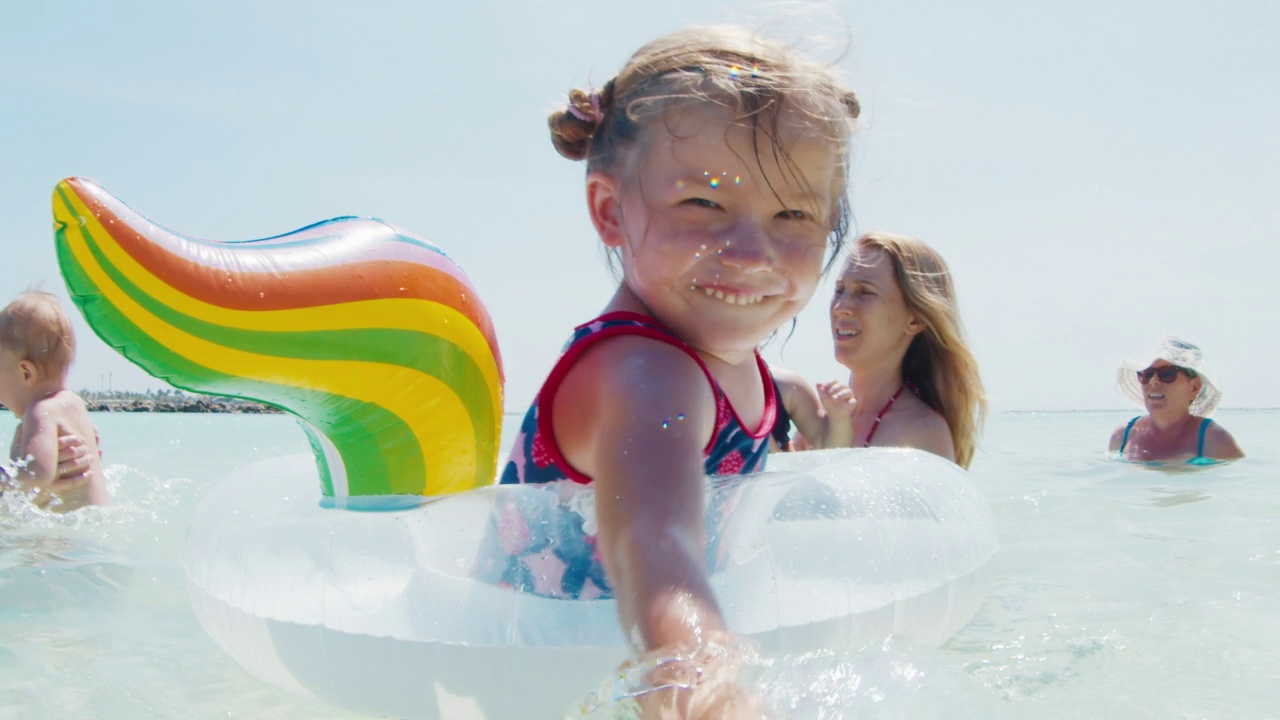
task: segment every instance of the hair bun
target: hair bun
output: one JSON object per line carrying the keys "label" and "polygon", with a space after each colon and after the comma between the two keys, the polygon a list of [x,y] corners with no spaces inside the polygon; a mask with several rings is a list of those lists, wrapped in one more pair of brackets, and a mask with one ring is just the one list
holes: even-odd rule
{"label": "hair bun", "polygon": [[561,155],[571,160],[582,160],[587,157],[591,140],[603,119],[599,92],[588,93],[575,87],[569,94],[565,109],[553,111],[547,119],[554,146]]}

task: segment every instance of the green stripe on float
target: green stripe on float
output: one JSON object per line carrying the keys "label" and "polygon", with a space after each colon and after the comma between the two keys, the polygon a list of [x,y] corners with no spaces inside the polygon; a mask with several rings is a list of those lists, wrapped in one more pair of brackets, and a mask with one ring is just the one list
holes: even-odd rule
{"label": "green stripe on float", "polygon": [[[490,484],[492,470],[485,459],[497,443],[497,420],[493,415],[494,399],[484,376],[470,355],[453,343],[426,332],[383,328],[324,330],[296,332],[249,330],[204,321],[175,310],[141,290],[133,281],[110,262],[87,229],[80,228],[88,249],[103,270],[124,293],[149,312],[179,330],[213,343],[245,352],[271,357],[305,360],[355,360],[404,367],[435,377],[452,389],[465,408],[471,420],[477,451],[475,486]],[[393,437],[384,438],[383,448],[417,442],[407,425],[400,421]],[[347,450],[339,447],[350,476],[355,476],[354,468],[363,467],[352,462]],[[310,415],[285,405],[289,409],[311,421]],[[420,459],[417,463],[425,469],[425,462]],[[398,436],[407,433],[410,440]],[[420,494],[422,487],[411,491]],[[361,472],[360,485],[365,483]]]}
{"label": "green stripe on float", "polygon": [[[353,489],[372,494],[422,493],[426,473],[424,458],[415,436],[400,418],[378,406],[326,392],[252,380],[215,371],[171,351],[132,322],[122,310],[107,301],[72,254],[64,235],[65,227],[56,230],[59,261],[73,298],[96,334],[117,351],[154,376],[184,390],[264,401],[307,419],[326,434],[344,460]],[[106,274],[119,284],[119,289],[144,307],[164,309],[169,317],[183,318],[144,293],[107,262],[91,233],[81,232],[93,256]],[[316,457],[323,478],[331,477],[321,454]],[[387,463],[387,449],[400,460],[392,467]],[[333,492],[331,480],[321,486],[328,495]]]}

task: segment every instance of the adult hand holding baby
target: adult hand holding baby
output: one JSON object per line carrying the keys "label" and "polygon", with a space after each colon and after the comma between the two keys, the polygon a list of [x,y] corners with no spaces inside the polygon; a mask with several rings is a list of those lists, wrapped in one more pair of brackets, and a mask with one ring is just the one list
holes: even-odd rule
{"label": "adult hand holding baby", "polygon": [[58,438],[58,475],[50,487],[51,492],[59,493],[88,484],[93,478],[93,463],[87,444],[77,435],[63,435]]}

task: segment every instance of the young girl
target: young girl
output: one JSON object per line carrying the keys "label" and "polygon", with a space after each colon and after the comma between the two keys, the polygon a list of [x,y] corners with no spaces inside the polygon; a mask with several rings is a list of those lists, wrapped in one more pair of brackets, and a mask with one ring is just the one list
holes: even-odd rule
{"label": "young girl", "polygon": [[860,237],[838,281],[831,303],[831,322],[836,359],[851,371],[850,385],[832,382],[814,389],[792,372],[774,371],[784,407],[795,423],[806,445],[814,447],[912,447],[927,450],[968,468],[974,456],[976,433],[987,406],[977,364],[963,337],[951,274],[943,258],[927,244],[915,238],[885,233],[871,233]]}
{"label": "young girl", "polygon": [[[552,113],[549,122],[554,147],[570,160],[587,160],[586,199],[593,226],[622,266],[622,282],[600,316],[578,327],[526,416],[501,482],[544,482],[566,478],[595,485],[597,528],[594,538],[608,577],[592,579],[596,592],[616,595],[624,628],[640,650],[704,651],[725,628],[704,568],[703,499],[706,475],[761,471],[776,410],[769,372],[755,348],[802,309],[841,242],[849,219],[845,195],[851,125],[858,114],[857,100],[824,69],[736,28],[689,28],[642,46],[618,75],[593,92],[572,90],[568,106]],[[729,704],[681,698],[691,716],[723,717]]]}

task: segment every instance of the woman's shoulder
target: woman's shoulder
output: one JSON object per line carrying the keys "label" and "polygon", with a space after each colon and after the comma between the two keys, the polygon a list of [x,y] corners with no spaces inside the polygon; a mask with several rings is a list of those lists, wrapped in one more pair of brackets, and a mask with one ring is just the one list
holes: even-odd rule
{"label": "woman's shoulder", "polygon": [[955,454],[954,442],[950,426],[944,417],[915,395],[907,395],[907,407],[908,413],[904,413],[904,419],[909,421],[911,446],[930,451],[936,454],[953,459]]}
{"label": "woman's shoulder", "polygon": [[1121,423],[1115,427],[1111,435],[1111,443],[1114,450],[1121,443],[1126,433],[1131,431],[1134,426],[1140,421],[1143,416],[1136,416]]}
{"label": "woman's shoulder", "polygon": [[935,430],[939,428],[949,431],[949,426],[943,416],[917,396],[908,391],[903,393],[900,400],[905,406],[906,414],[910,414],[913,423]]}
{"label": "woman's shoulder", "polygon": [[1219,459],[1235,459],[1244,457],[1244,454],[1229,431],[1214,419],[1205,424],[1203,456]]}

